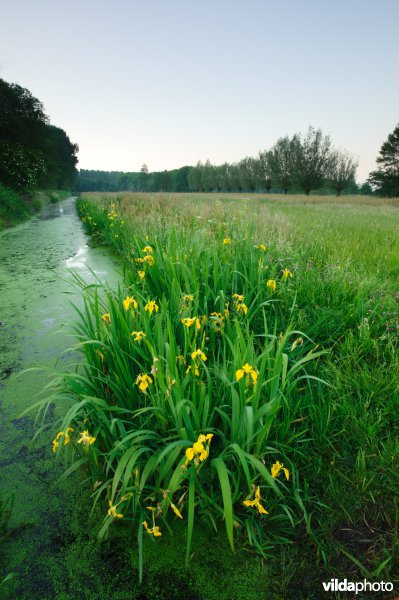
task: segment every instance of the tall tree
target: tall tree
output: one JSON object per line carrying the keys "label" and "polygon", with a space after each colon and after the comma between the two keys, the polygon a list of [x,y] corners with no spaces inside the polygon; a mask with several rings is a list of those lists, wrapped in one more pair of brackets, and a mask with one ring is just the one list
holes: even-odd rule
{"label": "tall tree", "polygon": [[246,157],[240,161],[238,165],[240,182],[243,190],[244,189],[253,193],[257,186],[257,168],[256,159],[252,157]]}
{"label": "tall tree", "polygon": [[267,158],[272,181],[282,188],[286,194],[295,181],[297,160],[300,144],[300,140],[298,135],[294,135],[291,139],[287,136],[278,139],[276,143],[269,152]]}
{"label": "tall tree", "polygon": [[149,173],[148,168],[146,164],[143,164],[140,170],[139,182],[139,186],[140,190],[146,192],[148,189],[148,185]]}
{"label": "tall tree", "polygon": [[197,164],[197,165],[193,167],[190,168],[188,176],[188,182],[189,188],[191,192],[201,191],[201,170],[202,164],[199,160]]}
{"label": "tall tree", "polygon": [[337,151],[333,152],[331,158],[330,171],[329,175],[334,185],[337,197],[341,195],[342,190],[355,180],[355,176],[358,164],[352,155],[345,151]]}
{"label": "tall tree", "polygon": [[209,158],[201,167],[201,189],[206,192],[211,192],[217,188],[217,182],[216,171],[215,166],[211,164]]}
{"label": "tall tree", "polygon": [[389,197],[399,197],[399,123],[392,133],[388,135],[388,138],[382,145],[376,161],[379,168],[370,173],[368,180],[370,184],[376,188],[376,191],[379,195]]}
{"label": "tall tree", "polygon": [[65,132],[61,129],[49,124],[49,120],[44,111],[42,103],[32,95],[30,91],[16,84],[12,84],[0,79],[0,182],[9,187],[22,191],[37,187],[70,188],[76,175],[76,169],[78,146],[71,143]]}
{"label": "tall tree", "polygon": [[12,84],[0,79],[0,139],[11,144],[17,144],[32,149],[37,148],[40,143],[45,137],[46,126],[49,121],[48,117],[45,115],[43,105],[39,100],[32,95],[30,91],[16,84]]}
{"label": "tall tree", "polygon": [[257,163],[257,174],[258,184],[261,189],[266,189],[267,192],[269,192],[272,186],[272,174],[270,156],[270,151],[264,151],[259,153],[259,157]]}
{"label": "tall tree", "polygon": [[310,126],[302,142],[302,139],[296,148],[296,170],[298,182],[307,196],[312,189],[316,189],[320,187],[331,168],[333,160],[333,155],[331,149],[331,142],[329,136],[325,136],[320,129],[316,130]]}
{"label": "tall tree", "polygon": [[222,190],[226,190],[230,192],[233,186],[232,177],[232,172],[231,165],[227,163],[223,163],[223,164],[217,167],[218,188]]}
{"label": "tall tree", "polygon": [[239,163],[233,163],[230,167],[231,187],[232,191],[236,190],[234,191],[242,192],[243,188],[243,183],[241,177],[241,171]]}
{"label": "tall tree", "polygon": [[190,170],[190,166],[185,166],[178,169],[172,171],[172,187],[173,191],[180,192],[189,192],[188,179],[188,175]]}

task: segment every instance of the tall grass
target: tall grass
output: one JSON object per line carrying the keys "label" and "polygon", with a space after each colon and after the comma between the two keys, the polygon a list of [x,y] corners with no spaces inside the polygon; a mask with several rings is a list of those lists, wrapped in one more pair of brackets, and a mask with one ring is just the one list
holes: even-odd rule
{"label": "tall grass", "polygon": [[[71,405],[63,420],[54,449],[59,452],[64,441],[75,449],[69,471],[84,466],[95,484],[95,502],[106,497],[109,506],[99,538],[104,537],[118,514],[134,522],[141,540],[143,523],[147,534],[172,532],[174,519],[183,517],[187,528],[186,561],[190,556],[195,520],[200,519],[216,531],[223,522],[232,550],[236,539],[245,533],[250,543],[263,552],[274,543],[289,540],[292,528],[306,517],[295,459],[299,449],[289,422],[295,418],[295,404],[308,385],[321,379],[307,373],[307,364],[317,361],[323,352],[315,348],[315,343],[293,327],[295,294],[292,272],[273,259],[266,265],[264,240],[255,240],[254,228],[244,220],[239,224],[228,223],[208,229],[193,222],[171,230],[163,224],[156,228],[146,221],[144,230],[129,230],[125,215],[113,206],[104,214],[95,214],[89,205],[80,205],[83,220],[92,224],[103,219],[100,232],[111,237],[130,260],[125,286],[115,291],[87,285],[76,276],[76,283],[84,292],[85,308],[80,314],[75,333],[88,362],[81,373],[64,375],[67,398]],[[276,434],[275,421],[283,421],[284,445]],[[271,466],[284,463],[283,480]],[[84,430],[89,432],[84,439],[75,434]],[[278,307],[283,298],[289,309]]]}
{"label": "tall grass", "polygon": [[[195,524],[202,521],[215,531],[224,527],[231,546],[247,542],[262,553],[291,540],[310,540],[330,573],[348,574],[351,569],[392,579],[399,549],[396,535],[398,482],[397,471],[398,395],[397,326],[399,313],[395,259],[398,221],[395,202],[380,204],[374,199],[292,199],[194,195],[178,196],[136,194],[86,195],[78,203],[82,219],[95,242],[112,245],[125,264],[125,278],[119,290],[87,285],[77,277],[75,282],[85,296],[85,308],[79,312],[75,332],[86,361],[76,374],[60,374],[42,408],[57,398],[66,398],[70,406],[61,425],[61,432],[73,427],[66,449],[61,435],[56,452],[72,449],[68,472],[81,468],[94,486],[94,503],[105,503],[100,538],[107,536],[113,521],[132,521],[142,550],[143,535],[173,535],[173,522],[182,516],[186,529],[186,562],[195,543]],[[187,459],[199,437],[213,435],[202,442],[204,454]],[[289,470],[289,481],[282,470],[275,478],[277,460]],[[78,443],[84,430],[95,442]],[[143,375],[152,379],[142,392],[139,387]],[[151,300],[159,307],[150,314],[146,307]],[[240,375],[246,363],[248,374]]]}

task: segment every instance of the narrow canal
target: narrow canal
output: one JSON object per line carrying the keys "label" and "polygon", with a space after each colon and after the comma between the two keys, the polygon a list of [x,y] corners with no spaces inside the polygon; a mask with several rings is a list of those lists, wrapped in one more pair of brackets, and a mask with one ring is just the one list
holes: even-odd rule
{"label": "narrow canal", "polygon": [[[51,451],[51,441],[54,428],[32,440],[35,433],[33,413],[18,419],[20,414],[36,400],[45,382],[45,375],[38,371],[20,373],[31,366],[66,368],[76,362],[77,357],[67,350],[73,343],[70,326],[76,315],[70,301],[80,302],[71,285],[71,271],[77,271],[88,282],[93,280],[93,272],[102,280],[114,285],[120,276],[115,258],[105,249],[90,247],[75,209],[75,198],[69,198],[61,203],[48,206],[35,219],[0,233],[0,496],[3,500],[12,494],[14,502],[10,524],[12,533],[1,546],[2,563],[0,573],[3,577],[12,571],[15,575],[12,592],[7,595],[7,586],[0,587],[0,598],[27,598],[31,599],[87,597],[81,590],[68,590],[68,557],[61,550],[72,542],[70,525],[79,497],[78,490],[70,490],[79,486],[79,482],[67,482],[60,486],[54,484],[62,472],[62,461],[56,461]],[[57,409],[51,414],[51,420],[57,420]]]}

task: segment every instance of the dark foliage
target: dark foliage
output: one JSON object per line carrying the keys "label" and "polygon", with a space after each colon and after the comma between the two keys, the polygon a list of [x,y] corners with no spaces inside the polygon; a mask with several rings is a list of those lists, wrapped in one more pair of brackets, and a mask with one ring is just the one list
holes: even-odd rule
{"label": "dark foliage", "polygon": [[168,171],[154,172],[143,171],[137,172],[102,171],[88,170],[81,169],[76,184],[76,191],[80,192],[93,191],[109,191],[107,192],[122,191],[155,192],[189,192],[188,175],[191,167],[185,166],[178,169]]}
{"label": "dark foliage", "polygon": [[377,194],[381,196],[390,197],[399,197],[399,123],[383,144],[380,150],[379,155],[376,161],[379,168],[371,173],[368,180],[371,185],[375,186]]}
{"label": "dark foliage", "polygon": [[0,78],[0,183],[10,188],[20,191],[30,190],[37,187],[61,189],[70,188],[75,180],[78,146],[70,141],[66,133],[61,129],[49,124],[49,119],[44,112],[42,103],[32,95],[30,91],[16,84],[11,84]]}

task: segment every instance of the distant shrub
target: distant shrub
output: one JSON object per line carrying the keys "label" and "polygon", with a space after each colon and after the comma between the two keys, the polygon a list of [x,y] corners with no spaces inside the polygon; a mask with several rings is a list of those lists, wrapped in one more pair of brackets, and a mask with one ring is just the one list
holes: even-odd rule
{"label": "distant shrub", "polygon": [[42,203],[40,199],[38,198],[34,198],[31,203],[31,205],[35,212],[39,212],[42,207]]}
{"label": "distant shrub", "polygon": [[0,184],[0,221],[6,221],[12,215],[19,219],[23,218],[29,214],[29,212],[23,200],[23,199],[19,193],[4,186]]}

